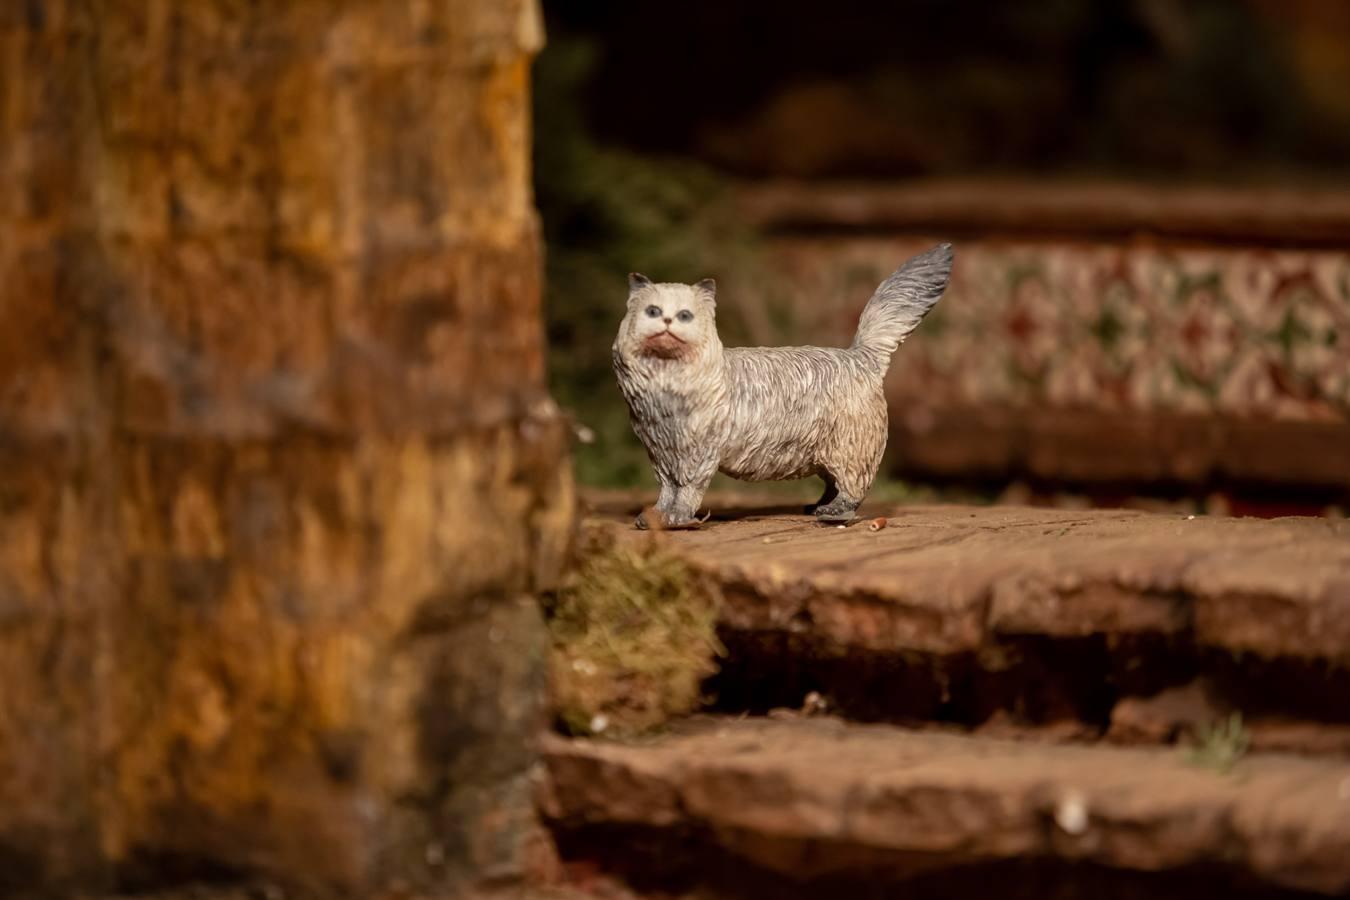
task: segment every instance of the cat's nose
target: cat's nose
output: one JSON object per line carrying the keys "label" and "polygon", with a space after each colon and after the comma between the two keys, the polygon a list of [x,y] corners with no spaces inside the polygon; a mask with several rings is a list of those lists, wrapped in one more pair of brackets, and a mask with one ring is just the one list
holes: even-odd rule
{"label": "cat's nose", "polygon": [[673,319],[669,317],[667,317],[663,319],[664,323],[668,325],[672,323]]}

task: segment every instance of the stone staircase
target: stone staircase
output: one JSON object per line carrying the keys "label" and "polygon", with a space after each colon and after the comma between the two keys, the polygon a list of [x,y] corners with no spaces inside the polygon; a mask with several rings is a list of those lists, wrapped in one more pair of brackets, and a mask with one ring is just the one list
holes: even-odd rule
{"label": "stone staircase", "polygon": [[[742,507],[722,511],[700,530],[657,538],[722,586],[721,637],[727,649],[706,714],[635,741],[547,737],[540,803],[568,872],[599,872],[643,896],[791,898],[847,892],[858,896],[963,897],[987,894],[1018,897],[1350,895],[1350,522],[1313,519],[1247,520],[1124,512],[935,506],[864,510],[886,524],[823,529],[792,510]],[[645,540],[623,524],[632,508],[622,500],[597,503],[591,520],[623,540]]]}

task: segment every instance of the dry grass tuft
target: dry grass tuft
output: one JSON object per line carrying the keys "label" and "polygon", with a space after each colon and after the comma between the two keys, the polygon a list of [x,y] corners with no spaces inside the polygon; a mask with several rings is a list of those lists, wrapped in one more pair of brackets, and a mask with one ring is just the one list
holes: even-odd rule
{"label": "dry grass tuft", "polygon": [[1194,744],[1188,749],[1187,758],[1193,764],[1227,774],[1246,754],[1250,745],[1250,734],[1244,725],[1241,713],[1234,713],[1228,718],[1200,726],[1194,737]]}
{"label": "dry grass tuft", "polygon": [[715,658],[724,652],[716,634],[718,595],[714,585],[661,547],[659,539],[617,540],[612,532],[596,527],[585,532],[578,565],[548,609],[552,640],[551,687],[555,713],[564,727],[573,734],[632,734],[653,728],[673,717],[693,712],[701,703],[701,683],[716,670]]}

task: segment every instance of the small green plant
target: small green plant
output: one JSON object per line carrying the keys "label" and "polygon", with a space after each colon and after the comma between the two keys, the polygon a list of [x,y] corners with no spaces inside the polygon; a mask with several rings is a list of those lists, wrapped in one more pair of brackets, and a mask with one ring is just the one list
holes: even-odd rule
{"label": "small green plant", "polygon": [[1229,773],[1233,767],[1248,751],[1250,744],[1250,735],[1244,724],[1240,713],[1235,712],[1225,719],[1201,725],[1196,729],[1194,745],[1187,751],[1187,760],[1194,765],[1212,769],[1224,774]]}
{"label": "small green plant", "polygon": [[715,658],[724,652],[716,634],[718,596],[712,583],[691,570],[685,562],[666,551],[655,537],[620,538],[605,528],[593,528],[584,533],[578,566],[546,610],[552,639],[551,689],[556,717],[571,734],[631,734],[651,729],[674,717],[692,712],[700,706],[702,681],[716,670]]}

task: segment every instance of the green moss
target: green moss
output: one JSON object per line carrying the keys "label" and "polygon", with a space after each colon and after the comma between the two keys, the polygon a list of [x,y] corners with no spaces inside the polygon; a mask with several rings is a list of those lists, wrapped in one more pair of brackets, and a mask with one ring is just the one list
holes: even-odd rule
{"label": "green moss", "polygon": [[702,702],[701,683],[716,670],[716,657],[724,652],[716,636],[718,596],[714,585],[661,547],[656,536],[617,539],[611,530],[597,528],[586,531],[577,567],[547,609],[552,642],[552,691],[555,713],[561,724],[571,733],[631,734],[653,728],[673,717],[694,712]]}
{"label": "green moss", "polygon": [[[593,66],[595,46],[584,39],[555,36],[535,66],[535,188],[547,243],[545,302],[551,386],[555,398],[595,433],[595,442],[576,449],[577,476],[583,485],[631,487],[652,485],[645,452],[632,432],[611,367],[611,344],[625,310],[628,271],[637,270],[659,281],[693,281],[710,276],[718,278],[720,292],[734,298],[738,284],[761,282],[765,276],[754,233],[726,211],[727,180],[704,167],[685,160],[632,153],[597,141],[585,119],[584,88]],[[719,330],[731,346],[744,341],[747,332],[735,302],[719,305]]]}
{"label": "green moss", "polygon": [[1234,765],[1246,754],[1250,744],[1250,736],[1240,713],[1234,713],[1226,719],[1200,726],[1195,735],[1195,742],[1187,752],[1187,759],[1194,765],[1212,769],[1224,774],[1230,772]]}

